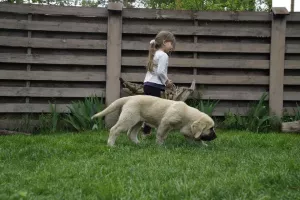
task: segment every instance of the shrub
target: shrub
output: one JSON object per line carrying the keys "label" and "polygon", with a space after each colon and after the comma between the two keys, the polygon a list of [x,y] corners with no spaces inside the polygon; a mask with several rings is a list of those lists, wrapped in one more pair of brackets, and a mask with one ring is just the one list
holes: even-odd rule
{"label": "shrub", "polygon": [[43,114],[39,115],[39,124],[38,128],[39,132],[50,132],[52,133],[58,131],[58,123],[61,118],[61,117],[57,111],[56,110],[56,104],[53,104],[49,102],[51,112],[46,114],[42,113]]}
{"label": "shrub", "polygon": [[91,116],[100,111],[104,108],[103,98],[101,97],[99,101],[99,98],[95,96],[90,96],[92,97],[86,97],[84,101],[80,101],[72,102],[72,105],[69,107],[70,113],[66,114],[65,118],[64,120],[68,123],[77,131],[98,130],[104,128],[103,120],[99,118],[97,118],[93,120],[91,120]]}
{"label": "shrub", "polygon": [[196,108],[202,112],[206,113],[207,115],[212,116],[212,114],[216,106],[219,102],[219,100],[201,100],[193,99],[188,102],[189,105]]}
{"label": "shrub", "polygon": [[252,105],[249,110],[244,117],[238,113],[236,114],[230,113],[232,112],[225,113],[225,119],[223,122],[224,127],[228,129],[233,129],[249,131],[258,133],[259,132],[267,132],[273,130],[278,130],[281,120],[277,117],[274,115],[269,116],[269,107],[266,102],[265,100],[268,94],[266,93],[265,92],[257,103]]}
{"label": "shrub", "polygon": [[34,118],[32,113],[27,113],[29,114],[22,115],[21,120],[14,126],[16,127],[12,129],[15,131],[29,133],[36,131],[36,128],[31,125],[31,122],[33,119]]}

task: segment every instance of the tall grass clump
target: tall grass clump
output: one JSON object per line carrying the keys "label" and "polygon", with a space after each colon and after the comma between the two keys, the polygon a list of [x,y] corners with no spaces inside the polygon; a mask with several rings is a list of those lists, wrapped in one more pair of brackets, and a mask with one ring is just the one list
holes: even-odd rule
{"label": "tall grass clump", "polygon": [[202,112],[206,113],[207,115],[212,116],[213,111],[215,110],[216,106],[219,102],[219,100],[213,100],[207,99],[209,100],[203,100],[191,99],[187,104],[195,108],[196,108]]}
{"label": "tall grass clump", "polygon": [[269,107],[267,103],[266,99],[268,95],[267,93],[264,93],[258,102],[250,106],[249,110],[248,111],[245,116],[243,116],[239,113],[235,114],[231,113],[232,112],[225,113],[225,118],[223,122],[223,126],[227,129],[231,129],[249,131],[257,133],[259,132],[263,132],[276,131],[279,129],[279,124],[280,126],[281,119],[280,119],[274,115],[270,115],[269,112]]}
{"label": "tall grass clump", "polygon": [[51,113],[43,113],[40,115],[39,116],[39,120],[38,131],[42,133],[46,132],[51,133],[57,132],[57,131],[61,130],[60,125],[62,125],[62,117],[57,111],[56,106],[56,104],[53,104],[49,102],[50,112]]}
{"label": "tall grass clump", "polygon": [[103,97],[99,98],[95,96],[91,96],[84,99],[84,101],[73,101],[71,105],[72,106],[68,106],[70,113],[66,114],[64,121],[66,121],[74,129],[79,132],[82,131],[95,130],[99,130],[104,128],[104,124],[102,119],[101,118],[97,118],[93,120],[91,120],[91,116],[100,111],[104,109]]}
{"label": "tall grass clump", "polygon": [[29,133],[36,130],[36,128],[31,126],[31,121],[32,121],[34,117],[32,113],[27,113],[29,114],[22,115],[21,119],[13,129],[15,131]]}

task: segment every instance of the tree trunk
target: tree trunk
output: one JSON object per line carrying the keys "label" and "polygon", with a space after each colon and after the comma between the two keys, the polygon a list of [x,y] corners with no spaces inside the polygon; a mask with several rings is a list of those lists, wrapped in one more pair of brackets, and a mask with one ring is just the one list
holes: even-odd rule
{"label": "tree trunk", "polygon": [[291,12],[294,12],[294,6],[295,0],[291,0]]}
{"label": "tree trunk", "polygon": [[[195,90],[195,80],[193,80],[190,87],[189,88],[185,87],[177,87],[174,85],[175,86],[171,88],[167,88],[164,93],[161,94],[161,97],[167,99],[178,101],[186,101],[192,94]],[[125,92],[130,95],[144,95],[143,84],[139,84],[128,82],[121,78],[119,78],[119,79],[124,87],[123,90]]]}

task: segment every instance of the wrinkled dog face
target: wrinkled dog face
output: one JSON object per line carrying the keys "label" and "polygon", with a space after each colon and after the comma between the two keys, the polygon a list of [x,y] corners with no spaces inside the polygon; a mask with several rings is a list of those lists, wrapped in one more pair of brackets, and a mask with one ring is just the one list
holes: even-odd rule
{"label": "wrinkled dog face", "polygon": [[213,127],[207,130],[203,131],[199,138],[194,139],[198,141],[202,140],[205,141],[209,141],[213,140],[217,138],[214,128]]}
{"label": "wrinkled dog face", "polygon": [[212,119],[208,117],[204,117],[199,120],[194,122],[191,126],[191,129],[194,136],[194,140],[199,141],[211,141],[217,138],[214,128],[214,123]]}

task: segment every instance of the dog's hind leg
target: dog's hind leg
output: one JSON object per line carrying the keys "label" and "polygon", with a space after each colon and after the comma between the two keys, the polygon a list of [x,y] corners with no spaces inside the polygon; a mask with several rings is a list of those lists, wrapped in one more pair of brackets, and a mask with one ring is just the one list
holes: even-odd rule
{"label": "dog's hind leg", "polygon": [[117,124],[113,126],[110,130],[109,137],[107,142],[108,146],[114,146],[116,138],[120,135],[121,131],[123,131],[122,125],[121,127],[117,122]]}
{"label": "dog's hind leg", "polygon": [[123,111],[120,116],[118,121],[110,130],[109,139],[108,137],[108,142],[107,142],[109,146],[114,146],[116,138],[120,135],[121,132],[130,130],[133,127],[140,121],[139,118],[140,117],[135,116],[130,112],[125,112]]}
{"label": "dog's hind leg", "polygon": [[140,129],[143,122],[139,122],[131,128],[129,129],[127,134],[130,140],[136,144],[140,143],[139,142],[137,135],[138,137],[138,133]]}

